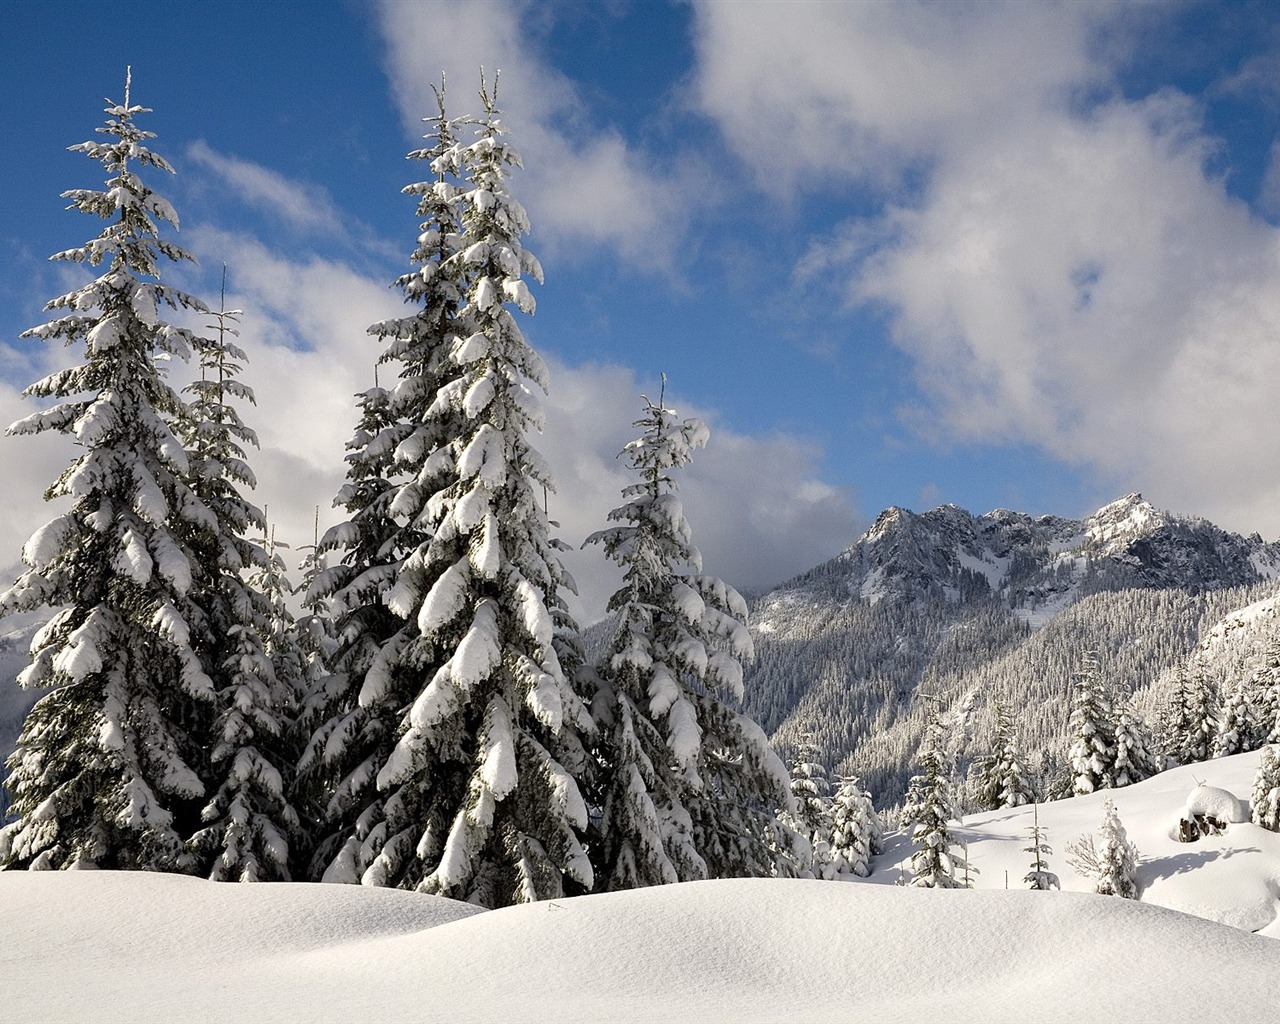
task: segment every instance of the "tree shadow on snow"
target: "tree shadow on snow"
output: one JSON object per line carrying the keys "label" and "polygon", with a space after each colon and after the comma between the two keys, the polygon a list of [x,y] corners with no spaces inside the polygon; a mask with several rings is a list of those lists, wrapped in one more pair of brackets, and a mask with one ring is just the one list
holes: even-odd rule
{"label": "tree shadow on snow", "polygon": [[1139,873],[1144,885],[1159,879],[1169,878],[1195,870],[1219,859],[1225,860],[1237,854],[1261,851],[1256,847],[1236,847],[1228,849],[1196,850],[1141,862],[1139,866]]}

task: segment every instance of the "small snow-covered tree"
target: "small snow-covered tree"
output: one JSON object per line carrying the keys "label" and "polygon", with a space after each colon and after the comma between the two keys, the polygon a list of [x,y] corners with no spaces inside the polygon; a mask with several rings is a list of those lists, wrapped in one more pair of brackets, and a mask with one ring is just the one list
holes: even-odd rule
{"label": "small snow-covered tree", "polygon": [[20,685],[52,688],[29,713],[11,759],[8,784],[17,821],[0,831],[0,865],[37,868],[96,867],[194,870],[185,840],[197,826],[205,792],[199,771],[215,691],[193,647],[193,630],[203,612],[190,597],[203,570],[190,538],[213,525],[213,515],[187,484],[188,456],[171,428],[184,403],[162,378],[160,360],[189,357],[195,335],[161,319],[162,307],[204,311],[203,303],[159,281],[162,262],[191,258],[159,233],[159,221],[178,222],[171,204],[144,184],[137,169],[172,170],[146,143],[153,135],[135,124],[146,108],[131,103],[128,76],[123,103],[109,102],[101,139],[70,147],[103,164],[108,176],[104,190],[76,189],[63,194],[74,209],[109,222],[97,237],[53,259],[105,269],[101,276],[47,304],[63,314],[25,335],[84,346],[84,361],[31,385],[25,394],[59,401],[9,427],[15,435],[54,430],[74,438],[81,453],[46,492],[46,498],[68,498],[70,507],[34,534],[22,551],[27,570],[0,599],[0,613],[46,607],[59,609],[32,641],[32,662],[19,676]]}
{"label": "small snow-covered tree", "polygon": [[1104,895],[1112,895],[1135,900],[1139,898],[1137,875],[1138,854],[1135,846],[1129,841],[1112,800],[1108,797],[1104,802],[1104,817],[1098,843],[1092,835],[1083,836],[1067,846],[1069,862],[1095,883],[1095,892]]}
{"label": "small snow-covered tree", "polygon": [[979,761],[977,796],[979,806],[991,810],[1007,807],[1016,807],[1032,802],[1034,798],[1033,787],[1027,776],[1022,754],[1016,745],[1012,718],[1005,702],[997,700],[995,706],[996,724],[991,753]]}
{"label": "small snow-covered tree", "polygon": [[956,842],[950,828],[954,813],[950,764],[945,752],[946,730],[940,716],[935,716],[928,727],[917,761],[920,773],[912,778],[910,785],[914,798],[912,809],[912,842],[915,848],[911,861],[913,876],[911,884],[918,887],[955,888],[965,885],[955,877],[957,867],[967,867],[964,855],[953,852]]}
{"label": "small snow-covered tree", "polygon": [[1159,771],[1156,755],[1151,751],[1152,743],[1146,723],[1128,704],[1123,704],[1117,713],[1115,728],[1115,759],[1112,772],[1113,784],[1117,789],[1151,777]]}
{"label": "small snow-covered tree", "polygon": [[254,403],[253,391],[238,380],[246,355],[233,341],[239,311],[226,311],[224,267],[223,302],[213,324],[214,335],[198,344],[202,378],[187,389],[194,397],[180,420],[180,435],[189,450],[189,478],[193,491],[213,514],[213,523],[198,535],[195,545],[206,570],[192,594],[207,616],[204,660],[215,689],[215,714],[206,777],[211,798],[200,813],[203,826],[189,841],[203,871],[216,880],[290,880],[290,838],[298,833],[299,820],[288,799],[295,756],[287,730],[296,706],[296,693],[279,676],[267,649],[272,613],[271,599],[244,577],[247,572],[260,573],[269,561],[266,551],[246,536],[249,529],[265,529],[263,513],[242,496],[240,488],[257,485],[247,461],[246,446],[257,446],[257,437],[237,413],[235,399]]}
{"label": "small snow-covered tree", "polygon": [[882,828],[870,795],[856,777],[842,778],[832,802],[831,817],[830,862],[837,877],[851,875],[864,877],[870,874],[872,858],[883,851]]}
{"label": "small snow-covered tree", "polygon": [[[689,463],[693,450],[706,442],[709,433],[701,420],[683,420],[665,405],[665,390],[656,404],[646,397],[644,413],[635,424],[643,433],[622,452],[640,479],[623,489],[624,503],[608,515],[616,525],[589,536],[624,570],[624,583],[608,603],[619,625],[599,669],[600,691],[595,702],[599,739],[601,821],[595,841],[602,888],[625,888],[693,878],[765,874],[790,869],[791,832],[774,821],[772,808],[791,809],[785,770],[757,725],[733,710],[723,697],[737,702],[742,694],[741,659],[754,656],[745,622],[746,606],[738,594],[716,578],[700,574],[701,563],[670,472]],[[819,806],[825,778],[819,765],[805,771],[805,786]]]}
{"label": "small snow-covered tree", "polygon": [[1068,753],[1073,775],[1073,791],[1077,794],[1085,794],[1114,786],[1115,744],[1115,721],[1109,692],[1101,681],[1097,657],[1094,652],[1087,652],[1075,677],[1070,729],[1072,740]]}
{"label": "small snow-covered tree", "polygon": [[1046,859],[1053,851],[1044,839],[1048,830],[1038,824],[1038,804],[1033,804],[1033,825],[1026,829],[1030,834],[1031,845],[1023,850],[1034,855],[1031,868],[1023,880],[1031,890],[1046,891],[1052,888],[1061,889],[1060,880],[1056,874],[1048,870]]}
{"label": "small snow-covered tree", "polygon": [[796,865],[797,873],[822,878],[834,877],[835,869],[830,859],[832,800],[825,767],[819,759],[820,753],[811,735],[805,735],[791,767],[790,788],[796,811],[781,810],[779,819],[808,840],[807,854]]}
{"label": "small snow-covered tree", "polygon": [[1253,823],[1272,831],[1280,832],[1280,747],[1269,745],[1263,750],[1258,770],[1255,776],[1251,803]]}

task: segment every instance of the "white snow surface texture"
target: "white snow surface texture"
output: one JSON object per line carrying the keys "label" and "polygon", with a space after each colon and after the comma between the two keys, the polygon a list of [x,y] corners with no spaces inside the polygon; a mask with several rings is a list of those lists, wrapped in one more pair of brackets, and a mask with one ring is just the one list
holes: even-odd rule
{"label": "white snow surface texture", "polygon": [[[1193,845],[1167,838],[1197,780],[1245,795],[1259,757],[1255,752],[1178,770],[1111,794],[1140,853],[1145,903],[1075,892],[1003,891],[1003,863],[1022,877],[1028,807],[969,817],[961,830],[980,869],[979,891],[904,889],[882,884],[781,880],[695,882],[483,912],[443,898],[357,886],[269,883],[235,885],[161,874],[88,872],[0,873],[0,1017],[12,1020],[181,1021],[767,1021],[805,1020],[878,1021],[1276,1021],[1280,941],[1220,921],[1256,926],[1269,903],[1271,935],[1280,891],[1280,837],[1244,822]],[[1068,889],[1085,887],[1059,854],[1066,842],[1102,821],[1101,793],[1040,807],[1055,854],[1049,861]],[[869,882],[891,882],[897,849],[892,843]],[[1217,920],[1176,912],[1168,904],[1199,909]]]}

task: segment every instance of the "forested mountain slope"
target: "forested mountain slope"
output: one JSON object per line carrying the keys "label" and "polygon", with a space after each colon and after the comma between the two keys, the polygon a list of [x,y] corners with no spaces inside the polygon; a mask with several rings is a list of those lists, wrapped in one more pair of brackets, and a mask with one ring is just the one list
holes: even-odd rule
{"label": "forested mountain slope", "polygon": [[943,708],[974,707],[971,732],[957,737],[959,767],[984,750],[990,729],[990,697],[999,694],[1012,706],[1019,724],[1019,742],[1028,753],[1065,747],[1071,675],[1085,650],[1097,650],[1103,671],[1121,695],[1147,694],[1164,672],[1188,657],[1207,630],[1229,613],[1273,593],[1280,574],[1280,546],[1229,533],[1204,520],[1161,512],[1134,493],[1081,520],[1029,516],[1003,510],[976,517],[952,505],[918,515],[896,507],[885,511],[859,541],[840,555],[755,601],[752,620],[758,658],[747,683],[747,707],[784,750],[810,732],[833,768],[862,775],[882,807],[899,802],[932,707],[919,694],[937,695]]}

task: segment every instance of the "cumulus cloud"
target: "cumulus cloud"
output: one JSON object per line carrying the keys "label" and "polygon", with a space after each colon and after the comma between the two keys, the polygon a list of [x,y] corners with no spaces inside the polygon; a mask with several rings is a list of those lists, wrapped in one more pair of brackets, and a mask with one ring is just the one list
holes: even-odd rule
{"label": "cumulus cloud", "polygon": [[772,186],[819,186],[833,178],[858,177],[887,186],[900,183],[903,173],[920,161],[933,160],[950,141],[989,133],[1016,106],[1032,110],[1106,79],[1087,42],[1098,27],[1098,5],[1088,4],[765,3],[748,5],[703,2],[695,5],[695,42],[699,59],[694,84],[696,102],[718,125],[735,152]]}
{"label": "cumulus cloud", "polygon": [[[1272,394],[1280,363],[1280,233],[1227,193],[1222,179],[1209,170],[1219,153],[1194,100],[1170,88],[1136,100],[1107,89],[1113,72],[1094,43],[1115,9],[1080,5],[760,5],[747,12],[733,5],[699,5],[699,98],[746,162],[801,191],[852,176],[882,187],[883,213],[853,221],[814,244],[796,279],[841,288],[851,305],[886,309],[894,341],[911,356],[927,405],[903,412],[914,427],[938,439],[1035,445],[1060,459],[1145,490],[1156,502],[1205,514],[1231,528],[1280,534],[1280,429]],[[763,75],[755,74],[770,46],[774,55]]]}
{"label": "cumulus cloud", "polygon": [[500,69],[499,101],[516,147],[525,157],[528,169],[522,176],[521,197],[539,234],[553,252],[571,254],[581,249],[613,251],[632,266],[668,272],[688,220],[688,201],[697,173],[693,160],[659,160],[635,148],[618,131],[594,126],[576,84],[539,56],[536,25],[547,13],[526,0],[479,4],[450,0],[429,4],[383,3],[378,7],[379,23],[386,47],[386,66],[395,99],[411,138],[423,134],[422,118],[437,109],[432,89],[446,71],[450,114],[479,113],[477,94],[479,68],[484,67],[490,79]]}
{"label": "cumulus cloud", "polygon": [[[683,416],[697,416],[711,424],[711,440],[678,475],[680,494],[707,572],[746,590],[761,590],[828,559],[855,540],[859,527],[850,495],[821,481],[819,451],[814,445],[789,435],[751,436],[717,426],[715,414],[683,403],[677,389],[669,389],[666,402]],[[556,473],[557,493],[549,498],[550,516],[561,523],[561,537],[575,546],[606,525],[607,512],[621,503],[621,488],[635,481],[618,453],[637,433],[631,422],[641,414],[641,393],[657,398],[657,381],[641,382],[629,368],[596,365],[568,366],[552,360],[552,389],[546,400],[547,428],[537,443]],[[587,622],[599,616],[620,578],[596,546],[566,555],[566,564],[578,582],[580,599],[574,608]]]}

